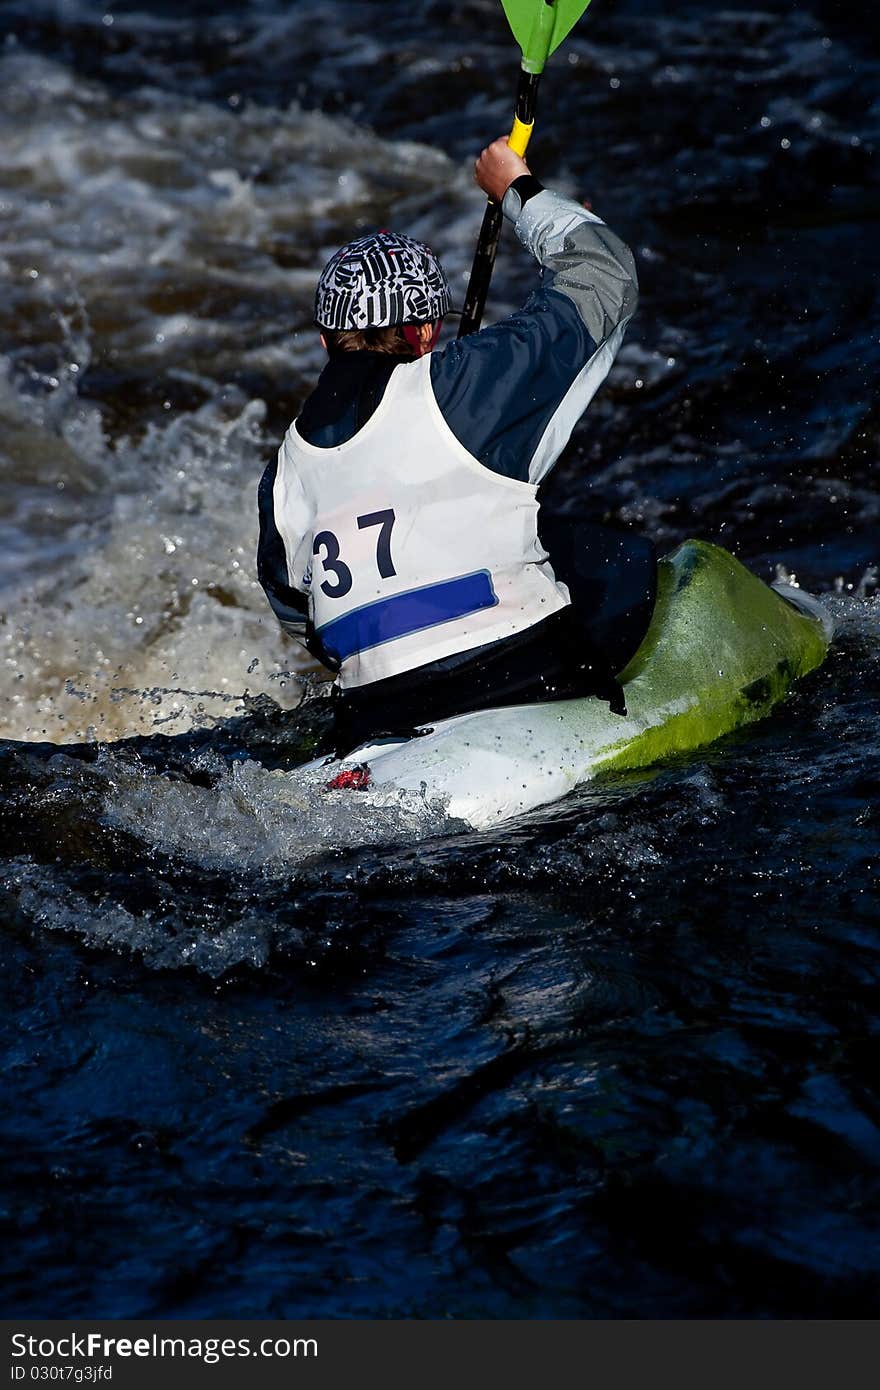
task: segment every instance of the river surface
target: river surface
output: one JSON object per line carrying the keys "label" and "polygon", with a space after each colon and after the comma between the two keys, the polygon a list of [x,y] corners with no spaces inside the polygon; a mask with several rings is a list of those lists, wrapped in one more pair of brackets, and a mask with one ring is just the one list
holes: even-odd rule
{"label": "river surface", "polygon": [[[598,0],[547,71],[531,164],[546,183],[587,198],[636,250],[643,300],[617,364],[547,487],[550,510],[642,529],[666,551],[691,534],[727,546],[766,580],[785,573],[825,598],[839,625],[830,658],[765,723],[646,773],[598,780],[552,808],[490,833],[456,833],[439,807],[390,804],[378,817],[351,795],[286,801],[273,770],[301,763],[328,725],[324,683],[276,628],[254,576],[256,481],[321,366],[310,301],[322,260],[356,231],[389,224],[429,240],[446,262],[459,304],[482,211],[470,161],[507,123],[518,58],[497,0],[255,0],[236,4],[4,0],[0,7],[0,802],[3,1314],[48,1317],[855,1317],[880,1309],[880,1100],[877,1083],[880,617],[878,45],[854,3],[679,5]],[[521,303],[535,274],[508,232],[493,283],[493,316]]]}

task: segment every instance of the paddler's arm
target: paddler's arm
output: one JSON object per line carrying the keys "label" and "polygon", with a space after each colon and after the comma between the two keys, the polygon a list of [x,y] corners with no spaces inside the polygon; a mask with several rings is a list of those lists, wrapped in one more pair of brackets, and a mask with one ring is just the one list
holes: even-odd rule
{"label": "paddler's arm", "polygon": [[[620,238],[578,202],[541,187],[523,161],[498,140],[477,161],[477,177],[486,191],[503,194],[504,215],[513,222],[519,239],[541,264],[541,285],[518,314],[432,354],[431,377],[435,396],[447,423],[463,445],[493,471],[538,484],[549,472],[610,368],[637,303],[637,278],[632,254]],[[480,165],[492,160],[487,177],[480,178]]]}
{"label": "paddler's arm", "polygon": [[272,609],[285,632],[305,644],[307,631],[308,601],[307,595],[293,587],[290,582],[286,550],[276,519],[276,496],[279,488],[278,469],[283,453],[283,448],[277,459],[268,464],[258,488],[259,536],[257,559],[258,578]]}
{"label": "paddler's arm", "polygon": [[295,470],[291,465],[284,441],[275,459],[266,468],[258,488],[259,534],[257,561],[258,577],[271,607],[284,631],[302,644],[315,659],[330,670],[338,669],[338,665],[325,650],[313,627],[309,614],[308,585],[310,581],[309,540],[313,518]]}

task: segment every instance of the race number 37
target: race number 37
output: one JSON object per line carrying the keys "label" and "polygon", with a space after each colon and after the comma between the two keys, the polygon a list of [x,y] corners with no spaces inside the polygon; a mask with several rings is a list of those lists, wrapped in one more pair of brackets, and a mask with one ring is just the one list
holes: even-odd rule
{"label": "race number 37", "polygon": [[[322,531],[313,538],[313,554],[320,557],[324,573],[329,576],[322,581],[320,588],[327,597],[337,599],[344,597],[352,588],[353,579],[351,570],[341,558],[340,544],[336,535],[330,531]],[[396,575],[391,552],[391,536],[396,514],[392,508],[356,517],[358,530],[378,528],[376,543],[376,564],[380,578],[387,579]]]}

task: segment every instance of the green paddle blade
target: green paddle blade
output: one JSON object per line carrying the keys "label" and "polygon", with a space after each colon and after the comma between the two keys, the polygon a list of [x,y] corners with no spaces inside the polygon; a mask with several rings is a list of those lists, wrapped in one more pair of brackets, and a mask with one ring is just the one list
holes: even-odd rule
{"label": "green paddle blade", "polygon": [[514,35],[523,53],[523,66],[527,71],[541,73],[547,59],[561,44],[589,5],[590,0],[555,0],[554,4],[545,0],[502,0],[503,7]]}

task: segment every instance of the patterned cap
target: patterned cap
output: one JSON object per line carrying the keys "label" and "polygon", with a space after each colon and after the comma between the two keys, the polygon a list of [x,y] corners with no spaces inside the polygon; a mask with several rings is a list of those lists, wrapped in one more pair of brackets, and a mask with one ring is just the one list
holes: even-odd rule
{"label": "patterned cap", "polygon": [[451,304],[450,291],[442,266],[428,246],[403,235],[382,231],[349,242],[331,258],[322,272],[316,293],[315,320],[320,327],[338,331],[434,322],[444,316]]}

